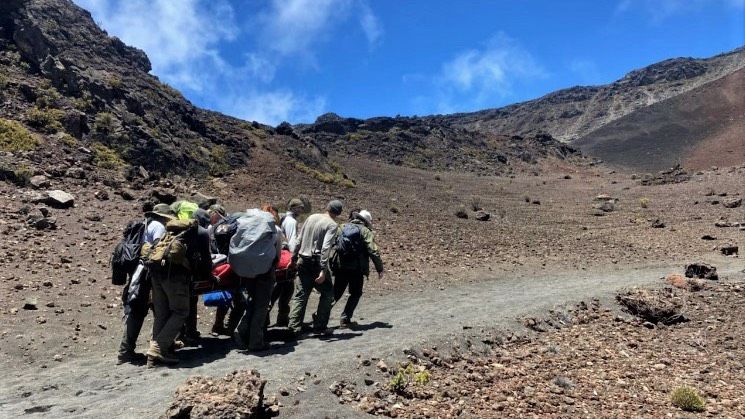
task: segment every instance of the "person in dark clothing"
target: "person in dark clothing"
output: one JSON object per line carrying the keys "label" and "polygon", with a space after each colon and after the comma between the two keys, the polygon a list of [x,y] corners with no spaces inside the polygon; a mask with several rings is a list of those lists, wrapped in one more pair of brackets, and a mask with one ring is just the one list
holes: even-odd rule
{"label": "person in dark clothing", "polygon": [[[198,330],[198,303],[199,299],[198,295],[194,292],[193,287],[190,287],[189,314],[183,326],[178,339],[182,343],[178,346],[197,346],[201,335]],[[207,232],[210,225],[210,215],[206,210],[199,208],[192,215],[193,219],[197,220],[200,228]],[[212,240],[209,240],[210,248],[210,253],[213,249]],[[211,262],[211,254],[210,259]]]}
{"label": "person in dark clothing", "polygon": [[[181,237],[186,249],[185,258],[188,263],[189,268],[169,263],[165,266],[151,268],[153,297],[154,319],[152,340],[147,355],[148,368],[160,364],[176,364],[178,360],[172,351],[176,337],[183,326],[189,314],[191,287],[192,279],[207,280],[211,278],[212,265],[208,232],[202,227],[197,225],[188,228]],[[171,221],[166,224],[166,229],[170,232]]]}
{"label": "person in dark clothing", "polygon": [[334,276],[334,303],[340,301],[348,286],[350,294],[340,318],[340,327],[353,327],[352,317],[362,295],[364,280],[370,273],[369,262],[371,259],[380,279],[382,279],[384,270],[382,260],[372,230],[372,216],[369,211],[364,210],[351,212],[349,223],[359,228],[362,244],[360,251],[356,254],[346,258],[336,256],[330,263],[332,267]]}
{"label": "person in dark clothing", "polygon": [[[123,289],[122,300],[124,309],[122,338],[120,344],[117,359],[117,364],[132,362],[136,363],[140,362],[145,363],[146,355],[135,352],[136,344],[145,319],[150,308],[150,298],[151,284],[147,269],[142,268],[136,281],[139,289],[130,296],[130,288],[133,284],[134,272],[129,275],[129,279]],[[143,242],[151,244],[163,236],[166,232],[164,219],[175,215],[168,205],[160,204],[149,208],[146,212],[147,225]]]}

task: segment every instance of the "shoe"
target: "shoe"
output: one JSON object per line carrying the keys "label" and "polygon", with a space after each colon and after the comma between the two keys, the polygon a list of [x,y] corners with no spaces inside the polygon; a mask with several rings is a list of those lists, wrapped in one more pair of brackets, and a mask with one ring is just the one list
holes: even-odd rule
{"label": "shoe", "polygon": [[174,365],[179,363],[179,359],[170,357],[168,353],[164,354],[156,347],[152,346],[147,353],[147,367],[151,368],[155,367],[159,365]]}
{"label": "shoe", "polygon": [[187,346],[185,344],[182,340],[175,340],[171,348],[171,351],[182,349]]}
{"label": "shoe", "polygon": [[198,333],[196,334],[192,334],[185,336],[182,337],[181,340],[184,347],[198,347],[200,343],[201,337]]}
{"label": "shoe", "polygon": [[345,329],[352,329],[358,325],[357,322],[354,322],[349,319],[345,318],[341,318],[340,321],[340,328]]}
{"label": "shoe", "polygon": [[268,350],[272,348],[271,347],[270,345],[265,343],[263,345],[255,347],[249,347],[248,350],[250,352],[263,352]]}
{"label": "shoe", "polygon": [[238,348],[243,349],[247,348],[247,345],[241,337],[239,333],[236,330],[232,335],[233,340]]}
{"label": "shoe", "polygon": [[117,359],[116,365],[120,365],[125,363],[140,364],[145,363],[147,358],[146,355],[132,351],[133,352],[127,352],[118,354]]}
{"label": "shoe", "polygon": [[289,323],[289,317],[280,316],[282,317],[278,317],[276,322],[274,326],[277,327],[288,327]]}
{"label": "shoe", "polygon": [[329,328],[315,328],[312,333],[316,336],[322,337],[329,336],[333,335],[333,329]]}
{"label": "shoe", "polygon": [[227,329],[223,326],[214,326],[211,330],[211,335],[216,337],[219,336],[230,336],[230,334]]}

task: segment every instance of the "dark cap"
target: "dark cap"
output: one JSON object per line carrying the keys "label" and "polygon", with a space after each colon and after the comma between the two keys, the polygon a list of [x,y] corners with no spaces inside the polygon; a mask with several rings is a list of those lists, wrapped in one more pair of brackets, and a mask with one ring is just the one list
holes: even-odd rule
{"label": "dark cap", "polygon": [[343,209],[343,205],[341,201],[337,200],[333,200],[328,203],[326,208],[328,212],[338,216],[342,213]]}

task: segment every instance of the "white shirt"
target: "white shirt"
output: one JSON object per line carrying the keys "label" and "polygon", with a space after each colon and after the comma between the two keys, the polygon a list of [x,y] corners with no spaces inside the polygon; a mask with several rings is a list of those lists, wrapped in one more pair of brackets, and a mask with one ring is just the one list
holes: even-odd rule
{"label": "white shirt", "polygon": [[151,244],[162,237],[166,232],[165,226],[161,223],[152,219],[148,224],[146,229],[145,238],[145,242]]}
{"label": "white shirt", "polygon": [[281,228],[283,233],[286,238],[289,251],[294,253],[295,248],[297,245],[297,221],[294,214],[288,211],[282,223]]}

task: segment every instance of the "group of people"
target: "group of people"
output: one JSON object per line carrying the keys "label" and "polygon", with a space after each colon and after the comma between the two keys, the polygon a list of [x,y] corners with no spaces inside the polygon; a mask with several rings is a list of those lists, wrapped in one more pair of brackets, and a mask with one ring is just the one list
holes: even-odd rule
{"label": "group of people", "polygon": [[[159,204],[146,209],[144,220],[130,223],[125,231],[125,239],[116,247],[112,261],[115,278],[122,275],[124,313],[123,334],[119,348],[118,363],[145,363],[149,366],[178,364],[177,350],[185,346],[197,346],[200,336],[197,327],[197,304],[204,284],[209,284],[219,296],[212,334],[231,336],[238,346],[249,351],[262,351],[269,348],[264,338],[271,310],[277,306],[276,327],[286,327],[295,338],[309,331],[320,336],[334,333],[328,326],[332,308],[349,289],[349,295],[340,317],[340,328],[354,328],[353,316],[361,296],[365,279],[370,274],[370,260],[381,279],[385,271],[373,231],[373,219],[369,210],[352,210],[346,223],[338,224],[343,212],[343,203],[335,199],[328,203],[324,212],[310,215],[301,224],[300,219],[306,212],[303,200],[291,199],[281,217],[277,209],[269,204],[244,212],[228,214],[224,207],[216,204],[203,208],[191,202],[179,201],[171,205]],[[149,347],[145,354],[136,353],[135,346],[146,316],[152,307],[153,329]],[[306,329],[304,324],[307,304],[314,289],[320,294],[318,306],[312,317],[312,330]],[[127,257],[127,243],[136,249],[136,266],[116,263]],[[227,283],[222,274],[227,272],[235,281]]]}

